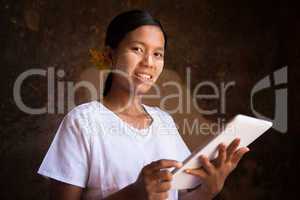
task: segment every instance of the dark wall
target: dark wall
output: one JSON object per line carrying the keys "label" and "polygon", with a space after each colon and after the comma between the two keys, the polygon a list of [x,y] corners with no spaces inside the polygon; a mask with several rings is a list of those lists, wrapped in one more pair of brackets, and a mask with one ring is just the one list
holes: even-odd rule
{"label": "dark wall", "polygon": [[[206,80],[216,83],[235,81],[236,86],[228,91],[226,114],[218,113],[212,116],[204,116],[207,120],[222,116],[226,118],[238,113],[252,114],[249,102],[251,89],[257,82],[277,69],[289,65],[289,97],[295,100],[299,99],[297,92],[297,78],[293,75],[298,71],[299,61],[299,18],[295,6],[278,1],[219,1],[213,0],[177,1],[149,1],[145,0],[107,1],[91,0],[87,1],[73,0],[2,0],[0,4],[1,14],[1,25],[0,42],[2,50],[0,57],[1,65],[1,80],[0,169],[0,199],[48,199],[47,181],[35,173],[52,140],[63,114],[52,114],[30,115],[24,113],[16,106],[13,96],[13,88],[16,78],[23,72],[31,68],[45,69],[52,67],[65,70],[66,74],[60,81],[79,80],[82,73],[92,67],[89,61],[89,48],[102,48],[106,26],[112,17],[122,11],[134,8],[144,8],[161,20],[169,36],[169,44],[165,68],[183,74],[189,66],[192,70],[192,89],[199,82]],[[223,191],[219,196],[220,199],[280,199],[293,194],[296,182],[293,174],[299,167],[296,151],[298,122],[296,115],[289,111],[289,131],[284,134],[272,130],[249,147],[253,150],[243,159],[241,165],[229,178]],[[45,106],[47,99],[47,82],[45,78],[36,76],[26,80],[22,88],[22,96],[26,104],[35,107]],[[273,92],[259,97],[259,109],[266,115],[272,117],[274,104]],[[198,102],[202,107],[209,108],[217,106],[220,102],[212,100]],[[296,111],[295,103],[289,102],[290,111]],[[189,137],[184,136],[187,143],[192,147]],[[291,87],[295,88],[295,96]]]}

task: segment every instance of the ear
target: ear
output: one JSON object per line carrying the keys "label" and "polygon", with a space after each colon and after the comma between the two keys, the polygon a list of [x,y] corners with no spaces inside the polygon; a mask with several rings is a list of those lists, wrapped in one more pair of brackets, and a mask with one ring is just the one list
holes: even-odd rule
{"label": "ear", "polygon": [[111,63],[109,63],[111,66],[112,68],[113,66],[114,61],[113,63],[114,58],[113,60],[114,56],[114,51],[111,47],[107,46],[106,45],[103,51],[103,54],[105,58],[105,60],[109,61]]}

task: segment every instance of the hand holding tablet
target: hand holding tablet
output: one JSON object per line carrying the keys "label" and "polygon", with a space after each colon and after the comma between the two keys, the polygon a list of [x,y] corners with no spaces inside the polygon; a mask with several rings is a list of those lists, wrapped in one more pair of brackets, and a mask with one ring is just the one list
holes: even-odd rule
{"label": "hand holding tablet", "polygon": [[190,189],[195,187],[201,183],[201,179],[197,176],[189,174],[184,171],[187,169],[196,169],[201,167],[199,157],[202,155],[206,157],[210,160],[216,159],[218,152],[218,148],[221,143],[227,146],[233,142],[237,138],[241,139],[237,147],[235,145],[235,149],[248,146],[250,144],[260,136],[273,125],[271,122],[266,121],[250,117],[243,115],[238,115],[226,125],[225,130],[218,134],[205,145],[200,147],[193,152],[183,163],[182,167],[178,169],[174,169],[172,172],[173,176],[172,185],[172,189]]}

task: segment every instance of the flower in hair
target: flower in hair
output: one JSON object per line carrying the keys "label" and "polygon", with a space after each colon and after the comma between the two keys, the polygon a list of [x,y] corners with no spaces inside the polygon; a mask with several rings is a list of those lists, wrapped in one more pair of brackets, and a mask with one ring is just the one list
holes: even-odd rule
{"label": "flower in hair", "polygon": [[101,70],[110,69],[110,60],[106,54],[105,55],[104,51],[100,51],[94,48],[93,49],[89,49],[90,58],[90,62],[98,69]]}

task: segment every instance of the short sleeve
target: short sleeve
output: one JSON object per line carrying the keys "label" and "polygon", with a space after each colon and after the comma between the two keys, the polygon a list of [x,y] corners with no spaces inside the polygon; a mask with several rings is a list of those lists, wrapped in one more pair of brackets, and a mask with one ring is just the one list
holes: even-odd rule
{"label": "short sleeve", "polygon": [[89,168],[89,139],[87,130],[85,127],[85,119],[83,116],[75,114],[71,112],[65,116],[60,125],[53,140],[51,145],[38,171],[38,174],[63,182],[84,188],[86,186]]}

